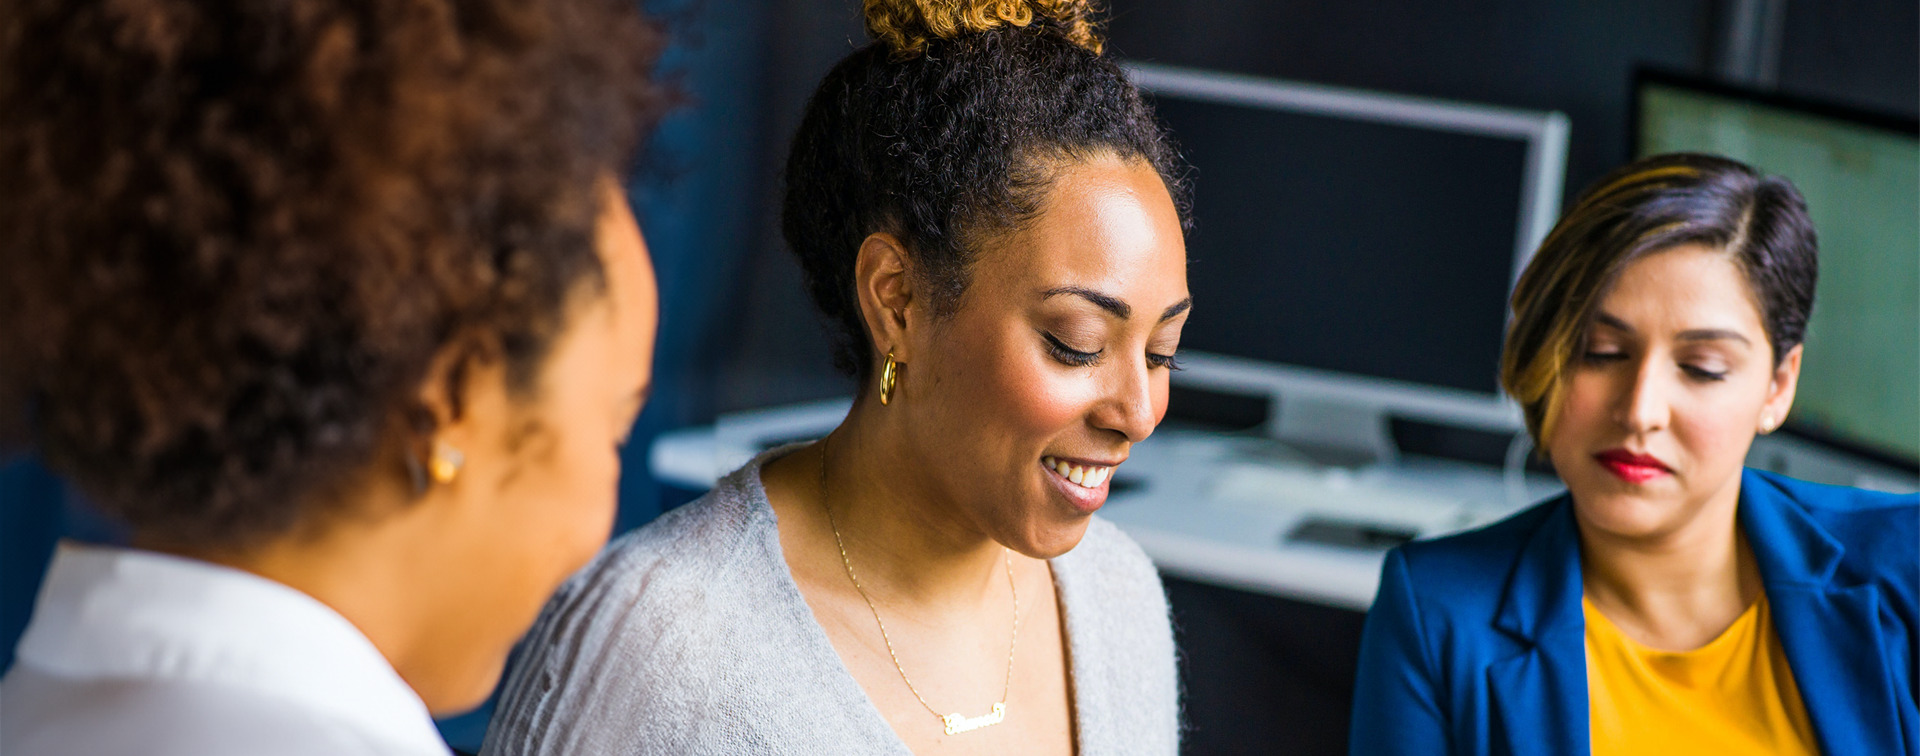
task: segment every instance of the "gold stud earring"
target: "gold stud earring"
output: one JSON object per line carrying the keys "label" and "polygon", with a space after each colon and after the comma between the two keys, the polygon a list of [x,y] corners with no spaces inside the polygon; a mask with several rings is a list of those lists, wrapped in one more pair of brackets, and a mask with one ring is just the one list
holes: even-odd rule
{"label": "gold stud earring", "polygon": [[442,441],[435,440],[428,467],[431,476],[435,483],[445,485],[452,483],[458,476],[464,464],[464,454],[455,447]]}
{"label": "gold stud earring", "polygon": [[893,351],[891,349],[886,357],[880,380],[880,391],[879,398],[883,405],[888,405],[896,384],[897,369]]}

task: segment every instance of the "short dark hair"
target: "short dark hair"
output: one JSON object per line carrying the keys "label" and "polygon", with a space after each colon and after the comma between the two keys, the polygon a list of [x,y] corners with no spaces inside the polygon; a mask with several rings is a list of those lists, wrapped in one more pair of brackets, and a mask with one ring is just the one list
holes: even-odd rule
{"label": "short dark hair", "polygon": [[1151,164],[1165,183],[1185,225],[1187,202],[1177,154],[1140,93],[1113,59],[1102,55],[1085,0],[960,0],[869,0],[866,5],[868,31],[877,41],[841,60],[822,81],[807,106],[786,162],[782,223],[785,240],[800,262],[814,303],[828,322],[838,369],[863,378],[874,358],[852,281],[858,251],[867,235],[889,232],[901,239],[938,313],[951,313],[969,283],[969,268],[985,238],[1017,228],[1036,214],[1062,160],[1085,160],[1108,154]]}
{"label": "short dark hair", "polygon": [[1544,444],[1563,390],[1564,374],[1585,335],[1593,310],[1629,264],[1649,254],[1696,243],[1724,251],[1741,267],[1756,299],[1776,364],[1802,342],[1814,301],[1818,272],[1817,238],[1803,198],[1786,178],[1764,175],[1745,164],[1708,154],[1676,153],[1648,157],[1612,171],[1589,187],[1555,226],[1516,284],[1503,358],[1501,383],[1523,408],[1529,428],[1538,443]]}
{"label": "short dark hair", "polygon": [[27,441],[107,511],[156,541],[241,548],[317,520],[324,495],[363,474],[399,435],[420,432],[414,395],[438,352],[476,344],[480,359],[501,359],[517,392],[530,387],[574,292],[601,281],[594,234],[606,176],[618,173],[665,99],[647,76],[662,38],[627,0],[515,0],[283,3],[187,0],[15,0],[0,20],[0,320],[0,405],[27,406]]}

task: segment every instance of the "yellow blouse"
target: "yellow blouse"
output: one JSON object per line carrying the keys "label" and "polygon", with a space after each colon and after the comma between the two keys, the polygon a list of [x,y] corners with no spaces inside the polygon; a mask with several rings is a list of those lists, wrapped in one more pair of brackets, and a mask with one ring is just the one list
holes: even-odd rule
{"label": "yellow blouse", "polygon": [[1717,638],[1700,648],[1679,653],[1652,649],[1627,638],[1588,601],[1583,600],[1589,697],[1591,753],[1595,756],[1805,755],[1818,755],[1813,731],[1769,614],[1764,595]]}

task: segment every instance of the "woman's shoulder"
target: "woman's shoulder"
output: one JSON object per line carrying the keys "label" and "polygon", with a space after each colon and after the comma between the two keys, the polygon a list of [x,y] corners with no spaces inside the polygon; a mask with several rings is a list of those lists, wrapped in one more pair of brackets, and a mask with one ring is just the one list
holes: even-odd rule
{"label": "woman's shoulder", "polygon": [[1133,606],[1157,606],[1164,615],[1166,601],[1159,575],[1151,560],[1139,546],[1117,526],[1096,515],[1090,519],[1087,530],[1075,548],[1052,561],[1063,591],[1100,595],[1103,603],[1121,602]]}
{"label": "woman's shoulder", "polygon": [[139,753],[154,756],[205,756],[221,754],[270,753],[297,756],[349,753],[432,754],[414,747],[420,743],[396,743],[336,715],[246,687],[196,679],[132,678],[69,679],[17,664],[0,685],[8,705],[0,710],[0,753],[29,753],[45,755]]}
{"label": "woman's shoulder", "polygon": [[1911,567],[1920,551],[1920,494],[1883,492],[1853,487],[1814,483],[1764,471],[1749,470],[1749,481],[1772,490],[1798,507],[1844,550],[1843,563],[1853,573],[1884,573],[1885,577],[1905,583],[1916,582]]}
{"label": "woman's shoulder", "polygon": [[1155,567],[1140,547],[1114,524],[1095,516],[1079,544],[1069,553],[1052,560],[1070,646],[1079,719],[1085,726],[1080,732],[1081,749],[1086,752],[1144,753],[1174,753],[1179,749],[1178,680],[1168,601]]}
{"label": "woman's shoulder", "polygon": [[1543,529],[1570,524],[1568,517],[1568,500],[1564,494],[1540,502],[1482,527],[1434,539],[1409,542],[1389,551],[1388,570],[1392,570],[1397,562],[1408,572],[1418,575],[1421,591],[1449,597],[1458,589],[1476,595],[1485,594],[1490,574],[1505,576]]}
{"label": "woman's shoulder", "polygon": [[1855,487],[1810,482],[1767,471],[1749,469],[1747,474],[1792,499],[1816,515],[1838,515],[1898,521],[1920,517],[1920,493],[1894,493]]}
{"label": "woman's shoulder", "polygon": [[647,614],[662,604],[680,603],[684,590],[710,595],[738,584],[742,578],[780,566],[766,548],[769,539],[777,539],[777,526],[769,509],[757,505],[752,492],[728,479],[697,500],[665,513],[650,523],[613,540],[589,564],[567,581],[547,605],[546,614],[589,611],[604,618],[604,613]]}
{"label": "woman's shoulder", "polygon": [[615,541],[553,597],[521,646],[490,728],[488,752],[523,754],[623,750],[639,744],[654,752],[674,752],[714,741],[699,725],[716,706],[727,705],[713,697],[725,688],[749,688],[767,654],[793,654],[801,623],[811,620],[802,601],[782,590],[787,578],[772,512],[749,479],[726,478],[710,493]]}

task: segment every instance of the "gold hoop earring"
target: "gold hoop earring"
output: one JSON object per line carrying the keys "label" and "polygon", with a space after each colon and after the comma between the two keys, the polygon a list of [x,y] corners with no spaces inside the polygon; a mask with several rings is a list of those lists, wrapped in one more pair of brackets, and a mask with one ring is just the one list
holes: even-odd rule
{"label": "gold hoop earring", "polygon": [[445,485],[452,483],[458,476],[464,464],[464,454],[455,447],[442,441],[435,440],[428,466],[429,473],[436,484]]}
{"label": "gold hoop earring", "polygon": [[896,362],[893,351],[891,349],[886,357],[880,380],[879,398],[883,405],[888,405],[896,384],[897,372]]}

